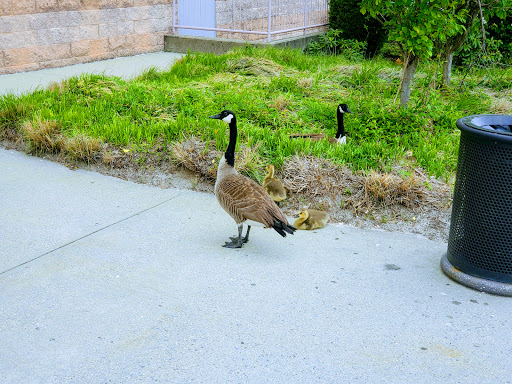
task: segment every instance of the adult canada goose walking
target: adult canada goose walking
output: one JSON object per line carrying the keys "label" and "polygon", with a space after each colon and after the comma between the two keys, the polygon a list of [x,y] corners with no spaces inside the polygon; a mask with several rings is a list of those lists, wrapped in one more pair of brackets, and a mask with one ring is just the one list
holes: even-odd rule
{"label": "adult canada goose walking", "polygon": [[[349,108],[347,104],[339,104],[337,108],[337,120],[338,128],[335,137],[328,137],[328,140],[333,144],[342,144],[340,145],[346,144],[346,136],[344,124],[344,113],[352,113]],[[320,140],[326,137],[326,135],[322,133],[323,134],[296,134],[289,136],[292,138],[308,138],[314,141]]]}
{"label": "adult canada goose walking", "polygon": [[278,204],[282,201],[286,199],[287,195],[286,189],[281,181],[274,176],[275,169],[273,164],[268,164],[265,169],[268,173],[263,180],[262,185],[267,192],[274,201]]}
{"label": "adult canada goose walking", "polygon": [[[248,177],[238,174],[234,166],[237,131],[236,117],[232,111],[226,110],[210,118],[221,120],[229,124],[230,132],[229,144],[225,153],[219,162],[215,187],[215,194],[220,205],[235,221],[238,226],[238,236],[232,237],[230,242],[226,242],[224,247],[233,248],[241,248],[249,239],[250,228],[253,223],[259,223],[268,228],[272,228],[285,238],[287,233],[293,234],[296,229],[289,224],[285,216],[263,187]],[[246,220],[248,225],[246,235],[242,238],[243,224]]]}

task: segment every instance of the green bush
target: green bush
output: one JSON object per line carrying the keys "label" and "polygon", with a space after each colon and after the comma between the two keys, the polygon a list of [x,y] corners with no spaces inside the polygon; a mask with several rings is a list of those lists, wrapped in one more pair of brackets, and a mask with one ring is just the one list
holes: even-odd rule
{"label": "green bush", "polygon": [[501,19],[496,15],[491,17],[488,21],[486,27],[488,37],[497,40],[501,41],[500,47],[500,52],[502,53],[503,57],[508,64],[512,64],[512,9],[509,9],[505,18]]}
{"label": "green bush", "polygon": [[351,60],[360,60],[364,57],[364,53],[366,49],[366,42],[363,42],[351,39],[352,40],[346,40],[341,38],[341,31],[337,30],[330,30],[325,34],[319,36],[318,40],[311,43],[305,48],[305,52],[309,54],[318,54],[341,55]]}
{"label": "green bush", "polygon": [[329,20],[330,28],[333,29],[341,30],[341,38],[349,40],[355,40],[368,43],[365,52],[366,57],[373,57],[380,49],[386,40],[387,35],[381,24],[375,19],[368,15],[363,15],[360,11],[360,0],[330,0]]}
{"label": "green bush", "polygon": [[502,42],[491,37],[486,37],[485,44],[485,52],[483,49],[483,43],[480,23],[476,22],[472,27],[465,43],[454,55],[453,63],[457,66],[466,67],[488,67],[494,64],[502,63],[503,59],[503,55],[500,49]]}

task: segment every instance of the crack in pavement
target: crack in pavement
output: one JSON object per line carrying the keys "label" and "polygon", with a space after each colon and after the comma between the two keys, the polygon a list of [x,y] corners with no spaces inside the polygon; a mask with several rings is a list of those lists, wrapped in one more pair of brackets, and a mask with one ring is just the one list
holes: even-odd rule
{"label": "crack in pavement", "polygon": [[142,210],[129,216],[110,224],[96,230],[62,245],[55,248],[31,259],[21,263],[6,270],[0,272],[0,276],[18,268],[22,266],[30,263],[63,248],[64,248],[81,240],[90,236],[128,220],[143,213],[153,209],[170,201],[180,196],[181,194],[176,195],[157,204]]}

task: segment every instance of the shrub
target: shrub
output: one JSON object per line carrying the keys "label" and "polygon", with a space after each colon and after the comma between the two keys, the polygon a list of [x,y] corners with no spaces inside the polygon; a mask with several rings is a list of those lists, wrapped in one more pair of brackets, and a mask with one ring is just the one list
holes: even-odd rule
{"label": "shrub", "polygon": [[351,60],[360,60],[363,58],[366,47],[366,42],[363,42],[355,40],[346,40],[340,37],[342,31],[330,29],[326,34],[319,36],[318,40],[311,43],[306,47],[305,52],[309,54],[321,54],[342,55]]}
{"label": "shrub", "polygon": [[472,27],[466,41],[459,51],[454,54],[454,59],[453,61],[455,65],[465,67],[473,66],[480,67],[487,67],[497,63],[501,63],[503,59],[503,56],[500,50],[502,42],[491,37],[487,37],[485,41],[485,53],[483,47],[481,28],[480,23],[476,22]]}
{"label": "shrub", "polygon": [[489,38],[501,41],[500,50],[506,61],[508,61],[508,64],[512,64],[512,9],[508,9],[505,19],[501,19],[497,16],[493,16],[488,20],[486,28]]}
{"label": "shrub", "polygon": [[330,0],[329,23],[331,29],[336,29],[341,30],[341,37],[344,39],[354,40],[367,43],[366,52],[366,57],[373,57],[380,49],[386,40],[387,35],[381,24],[375,19],[368,15],[363,15],[360,11],[360,0]]}

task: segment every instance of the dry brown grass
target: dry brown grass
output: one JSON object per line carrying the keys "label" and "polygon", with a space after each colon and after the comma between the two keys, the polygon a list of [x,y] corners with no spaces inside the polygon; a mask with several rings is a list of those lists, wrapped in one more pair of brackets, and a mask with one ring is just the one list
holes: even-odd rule
{"label": "dry brown grass", "polygon": [[282,111],[286,109],[290,106],[291,102],[291,98],[290,97],[286,97],[282,95],[278,95],[274,100],[271,106],[275,108],[279,111]]}
{"label": "dry brown grass", "polygon": [[[206,143],[195,137],[191,137],[181,142],[172,143],[171,149],[174,158],[178,164],[190,170],[199,174],[209,180],[215,180],[217,171],[218,161],[224,153],[215,149],[215,142],[213,141]],[[252,147],[240,146],[235,159],[235,167],[239,173],[247,174],[251,171],[262,167],[263,163],[258,152],[258,147]]]}
{"label": "dry brown grass", "polygon": [[490,112],[497,114],[511,114],[512,112],[512,97],[508,96],[510,97],[497,97],[493,99],[492,100],[491,105]]}
{"label": "dry brown grass", "polygon": [[355,211],[360,212],[371,210],[377,207],[388,207],[394,205],[401,205],[410,208],[416,208],[426,201],[428,196],[428,191],[423,181],[417,176],[413,174],[406,178],[387,173],[379,173],[372,171],[363,179],[363,183],[349,199],[347,202]]}
{"label": "dry brown grass", "polygon": [[66,83],[64,82],[51,82],[47,87],[48,90],[52,92],[56,92],[57,91],[61,94],[62,94],[66,87]]}
{"label": "dry brown grass", "polygon": [[68,138],[63,139],[62,149],[70,159],[74,160],[93,161],[97,157],[99,157],[101,152],[104,147],[100,139],[91,137],[81,134],[74,137]]}
{"label": "dry brown grass", "polygon": [[20,127],[29,153],[48,153],[52,154],[63,155],[68,159],[73,160],[92,161],[103,156],[105,147],[101,140],[97,138],[93,138],[82,134],[72,137],[67,137],[62,134],[60,123],[52,120],[38,120],[34,121],[27,121]]}
{"label": "dry brown grass", "polygon": [[412,209],[425,205],[439,207],[449,204],[451,189],[446,185],[436,180],[432,180],[418,170],[412,172],[410,176],[405,177],[390,173],[383,173],[371,172],[366,175],[355,173],[346,168],[341,168],[327,161],[313,157],[301,157],[296,155],[284,163],[281,174],[284,186],[295,193],[301,193],[307,196],[325,196],[337,201],[343,201],[346,207],[350,208],[356,213],[367,213],[371,211],[397,206],[402,206]]}
{"label": "dry brown grass", "polygon": [[297,81],[297,85],[298,87],[303,89],[307,89],[311,88],[314,83],[314,80],[310,77],[306,77],[308,78],[301,78]]}
{"label": "dry brown grass", "polygon": [[35,121],[26,121],[21,127],[21,131],[28,146],[28,153],[43,152],[55,153],[59,152],[62,146],[62,136],[60,135],[61,129],[60,123],[52,120],[39,120]]}
{"label": "dry brown grass", "polygon": [[312,196],[325,195],[335,196],[338,193],[352,187],[360,182],[361,176],[353,174],[351,171],[345,168],[340,168],[328,161],[313,157],[303,157],[296,155],[284,162],[281,172],[284,186],[293,192],[298,193],[302,192]]}
{"label": "dry brown grass", "polygon": [[171,148],[174,158],[178,164],[194,172],[198,173],[202,176],[210,180],[214,180],[216,177],[216,169],[221,152],[216,150],[213,142],[207,144],[196,137],[191,137],[181,142],[176,142],[172,144]]}
{"label": "dry brown grass", "polygon": [[289,74],[297,72],[289,68],[286,68],[268,59],[249,57],[245,56],[240,58],[228,61],[227,63],[228,71],[233,73],[237,73],[248,76],[267,76],[271,77],[278,76],[282,74]]}
{"label": "dry brown grass", "polygon": [[335,72],[337,72],[344,75],[350,76],[357,70],[361,70],[361,65],[340,65],[333,68]]}

